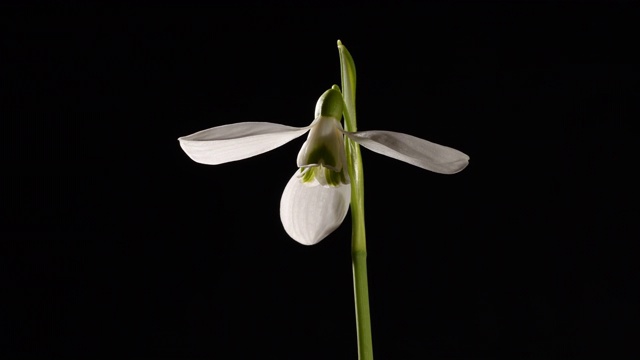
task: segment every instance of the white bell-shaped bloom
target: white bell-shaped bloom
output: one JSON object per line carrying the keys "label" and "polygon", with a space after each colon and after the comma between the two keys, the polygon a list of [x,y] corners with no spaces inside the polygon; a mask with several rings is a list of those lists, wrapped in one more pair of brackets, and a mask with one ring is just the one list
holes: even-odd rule
{"label": "white bell-shaped bloom", "polygon": [[460,151],[405,134],[387,131],[371,131],[345,132],[339,121],[342,114],[342,98],[339,90],[331,89],[322,95],[316,107],[316,117],[309,126],[300,128],[265,122],[247,122],[218,126],[179,138],[180,146],[190,158],[199,163],[214,165],[245,159],[277,148],[309,131],[308,139],[302,146],[297,159],[298,168],[285,187],[281,200],[280,213],[282,223],[289,236],[303,245],[315,245],[336,229],[343,221],[349,208],[351,192],[344,146],[344,136],[373,151],[437,173],[454,174],[468,166],[469,157]]}

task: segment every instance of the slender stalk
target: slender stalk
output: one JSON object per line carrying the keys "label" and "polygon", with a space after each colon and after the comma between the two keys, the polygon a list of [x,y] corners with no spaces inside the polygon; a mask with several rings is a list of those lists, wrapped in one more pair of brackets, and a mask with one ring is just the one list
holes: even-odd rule
{"label": "slender stalk", "polygon": [[[367,270],[366,259],[367,255],[364,216],[364,199],[363,168],[359,145],[345,137],[345,144],[351,184],[352,244],[352,261],[358,345],[359,360],[373,360],[373,354],[369,303]],[[338,40],[341,68],[342,91],[345,104],[344,110],[345,126],[345,131],[356,132],[357,128],[355,108],[355,92],[356,78],[355,67],[352,57],[342,43]]]}

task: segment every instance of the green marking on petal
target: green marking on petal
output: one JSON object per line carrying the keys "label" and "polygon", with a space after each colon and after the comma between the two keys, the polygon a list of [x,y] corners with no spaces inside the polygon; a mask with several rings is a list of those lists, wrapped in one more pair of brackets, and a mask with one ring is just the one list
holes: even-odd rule
{"label": "green marking on petal", "polygon": [[321,166],[316,166],[303,168],[299,169],[301,173],[300,178],[301,182],[310,185],[316,185],[336,187],[345,184],[349,184],[348,177],[346,174],[346,169],[339,171],[335,171],[320,165]]}
{"label": "green marking on petal", "polygon": [[317,167],[311,167],[309,168],[302,168],[300,169],[302,173],[301,181],[304,183],[308,183],[312,182],[315,178],[315,175]]}
{"label": "green marking on petal", "polygon": [[341,173],[343,172],[337,172],[327,168],[324,168],[325,176],[326,181],[328,185],[333,186],[338,186],[342,184],[341,179],[342,178]]}
{"label": "green marking on petal", "polygon": [[310,152],[307,158],[307,162],[310,164],[318,164],[331,167],[336,168],[338,164],[337,165],[336,159],[333,153],[329,147],[325,144],[321,144],[313,148]]}

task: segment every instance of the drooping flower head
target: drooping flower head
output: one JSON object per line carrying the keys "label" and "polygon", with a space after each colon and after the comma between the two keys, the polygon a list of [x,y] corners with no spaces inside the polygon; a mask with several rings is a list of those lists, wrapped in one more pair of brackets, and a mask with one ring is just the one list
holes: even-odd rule
{"label": "drooping flower head", "polygon": [[308,127],[298,128],[273,123],[249,122],[218,126],[179,138],[182,149],[196,162],[213,165],[244,159],[272,150],[308,132],[310,132],[297,157],[298,168],[287,184],[281,198],[280,213],[282,223],[288,235],[302,244],[311,245],[318,243],[336,229],[343,221],[348,211],[351,193],[344,143],[345,136],[366,148],[379,153],[437,173],[448,174],[457,173],[467,166],[469,157],[460,151],[405,134],[387,131],[368,131],[346,132],[341,124],[344,102],[339,88],[335,85],[330,89],[324,92],[317,102],[314,119]]}
{"label": "drooping flower head", "polygon": [[298,155],[297,164],[301,171],[301,178],[303,183],[317,183],[324,186],[337,186],[349,183],[344,141],[343,130],[340,120],[342,116],[342,96],[337,89],[333,88],[326,91],[317,102],[314,121],[311,126],[307,140],[303,145]]}

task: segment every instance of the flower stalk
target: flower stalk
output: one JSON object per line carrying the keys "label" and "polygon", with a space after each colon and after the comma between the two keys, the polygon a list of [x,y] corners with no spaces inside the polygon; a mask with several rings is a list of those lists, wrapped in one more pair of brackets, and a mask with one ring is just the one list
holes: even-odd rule
{"label": "flower stalk", "polygon": [[[352,244],[352,263],[354,287],[354,292],[359,360],[373,360],[373,355],[371,325],[369,304],[367,268],[366,260],[367,256],[364,214],[364,189],[362,160],[359,145],[345,136],[345,147],[349,174],[351,181]],[[344,103],[343,113],[345,121],[345,130],[349,132],[357,132],[355,105],[356,75],[354,61],[346,48],[338,39],[338,47],[340,56],[341,72],[341,81]]]}

